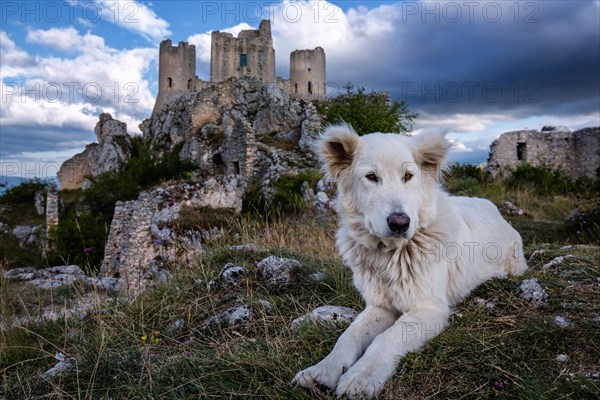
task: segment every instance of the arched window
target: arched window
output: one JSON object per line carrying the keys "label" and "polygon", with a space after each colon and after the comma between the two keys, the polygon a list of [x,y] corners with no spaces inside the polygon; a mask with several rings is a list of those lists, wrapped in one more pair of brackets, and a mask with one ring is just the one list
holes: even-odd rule
{"label": "arched window", "polygon": [[312,88],[312,83],[310,80],[308,83],[308,93],[311,94],[313,93]]}
{"label": "arched window", "polygon": [[172,86],[172,78],[168,77],[167,80],[168,87],[171,88]]}
{"label": "arched window", "polygon": [[240,54],[240,67],[246,67],[247,65],[247,55],[245,54]]}

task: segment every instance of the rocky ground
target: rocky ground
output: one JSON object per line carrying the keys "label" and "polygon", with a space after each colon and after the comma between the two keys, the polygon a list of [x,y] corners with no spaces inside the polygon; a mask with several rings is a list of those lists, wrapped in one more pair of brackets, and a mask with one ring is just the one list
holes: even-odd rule
{"label": "rocky ground", "polygon": [[[362,308],[361,299],[351,286],[350,275],[333,252],[332,233],[334,222],[306,215],[264,225],[239,235],[237,245],[220,242],[182,270],[174,271],[170,280],[127,299],[73,267],[5,272],[2,278],[2,391],[4,398],[33,398],[83,395],[100,398],[184,398],[189,397],[246,398],[252,396],[268,398],[334,398],[329,392],[311,393],[288,385],[295,372],[318,361],[330,351],[336,339]],[[381,398],[570,398],[574,399],[597,398],[600,393],[600,334],[600,247],[593,245],[562,245],[554,243],[527,242],[526,249],[530,268],[525,276],[491,281],[481,286],[454,311],[450,326],[421,352],[404,357],[395,376],[387,385]],[[303,243],[303,254],[288,250],[296,247],[303,236],[314,236],[318,241]],[[256,244],[245,244],[253,236]]]}

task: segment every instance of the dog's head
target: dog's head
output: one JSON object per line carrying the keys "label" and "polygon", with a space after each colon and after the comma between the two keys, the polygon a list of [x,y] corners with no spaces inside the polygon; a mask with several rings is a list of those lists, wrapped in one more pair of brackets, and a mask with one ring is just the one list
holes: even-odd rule
{"label": "dog's head", "polygon": [[363,218],[364,227],[372,234],[380,238],[391,239],[399,238],[410,239],[419,227],[419,218],[425,208],[432,207],[433,191],[439,180],[450,145],[442,133],[425,133],[411,137],[398,134],[376,133],[360,136],[348,125],[336,125],[326,129],[319,143],[319,153],[327,175],[337,182],[341,209],[344,213]]}

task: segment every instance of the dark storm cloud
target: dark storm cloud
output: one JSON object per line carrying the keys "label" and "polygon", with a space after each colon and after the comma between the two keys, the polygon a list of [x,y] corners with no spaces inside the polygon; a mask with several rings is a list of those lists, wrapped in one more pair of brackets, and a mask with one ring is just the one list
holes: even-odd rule
{"label": "dark storm cloud", "polygon": [[0,128],[0,158],[5,160],[11,155],[27,152],[31,152],[49,150],[58,151],[81,147],[82,148],[88,143],[95,141],[95,135],[92,129],[85,131],[77,127],[61,127],[30,125],[2,125]]}
{"label": "dark storm cloud", "polygon": [[[380,43],[373,43],[366,55],[353,54],[350,66],[348,60],[339,61],[328,59],[328,75],[336,77],[336,82],[341,85],[348,81],[364,84],[371,88],[390,91],[395,98],[406,99],[411,107],[431,114],[480,113],[507,113],[516,118],[542,114],[563,115],[578,115],[596,112],[600,109],[600,9],[598,1],[478,2],[451,1],[422,3],[408,2],[396,6],[394,33]],[[459,19],[456,12],[460,8],[462,15]]]}

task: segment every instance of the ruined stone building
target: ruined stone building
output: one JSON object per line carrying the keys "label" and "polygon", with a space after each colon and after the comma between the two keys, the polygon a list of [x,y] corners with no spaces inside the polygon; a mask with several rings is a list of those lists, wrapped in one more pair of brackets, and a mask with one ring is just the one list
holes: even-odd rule
{"label": "ruined stone building", "polygon": [[592,178],[599,176],[600,168],[600,127],[592,128],[585,128],[572,133],[568,128],[544,127],[541,131],[531,130],[524,130],[504,133],[491,144],[489,157],[487,163],[486,170],[495,176],[503,169],[516,167],[521,164],[528,164],[536,166],[545,166],[563,171],[568,177],[575,178],[586,176]]}
{"label": "ruined stone building", "polygon": [[196,75],[196,46],[181,41],[177,46],[173,46],[171,40],[161,41],[159,53],[159,88],[153,114],[176,98],[187,92],[200,91],[214,84],[218,84],[232,78],[254,78],[265,84],[277,82],[278,86],[292,97],[308,100],[324,99],[326,92],[326,63],[324,50],[320,47],[310,50],[296,50],[290,54],[290,79],[286,80],[275,76],[275,52],[272,39],[270,20],[262,20],[258,30],[242,30],[236,38],[230,33],[214,31],[211,36],[211,59],[210,82],[199,79]]}

